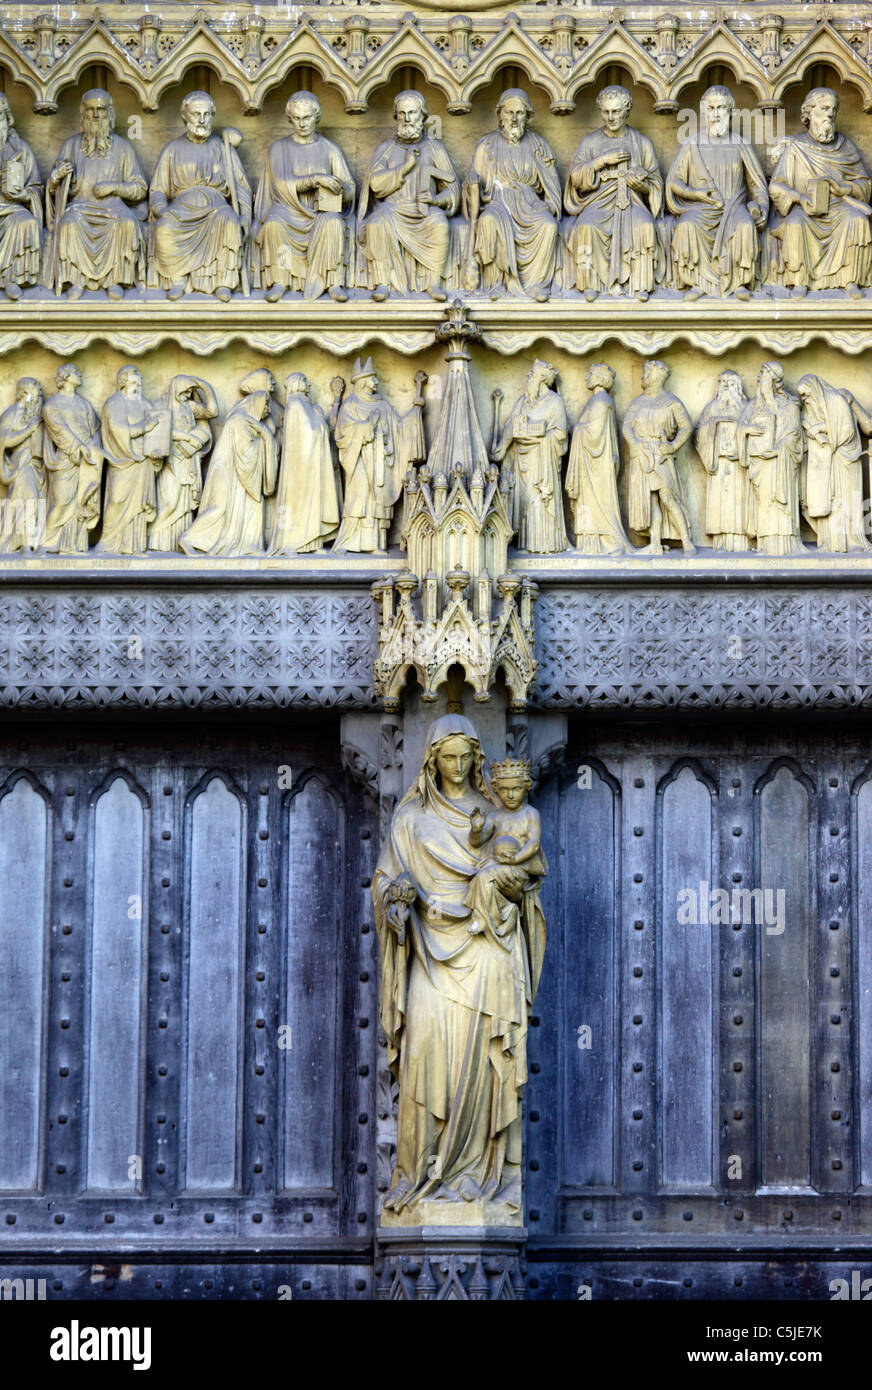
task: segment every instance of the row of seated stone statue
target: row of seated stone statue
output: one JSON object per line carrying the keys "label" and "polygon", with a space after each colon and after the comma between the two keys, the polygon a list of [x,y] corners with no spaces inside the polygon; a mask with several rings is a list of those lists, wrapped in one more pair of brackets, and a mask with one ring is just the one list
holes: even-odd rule
{"label": "row of seated stone statue", "polygon": [[[33,377],[18,381],[15,402],[0,415],[0,552],[86,553],[91,532],[101,527],[98,553],[128,555],[149,551],[221,556],[296,555],[318,551],[384,553],[406,477],[419,465],[451,471],[426,453],[421,382],[412,407],[401,416],[384,397],[371,361],[356,362],[350,382],[334,377],[328,414],[310,399],[310,383],[301,372],[288,375],[282,406],[273,375],[263,367],[248,373],[213,445],[211,422],[219,413],[212,386],[192,375],[177,374],[157,401],[144,398],[139,368],[125,365],[99,415],[81,391],[82,375],[71,362],[57,369],[56,393],[47,398]],[[536,359],[504,424],[495,419],[490,461],[499,464],[519,550],[545,555],[570,548],[564,494],[576,550],[587,555],[661,554],[670,540],[695,555],[687,497],[675,456],[692,439],[707,476],[705,530],[715,549],[782,556],[805,553],[799,530],[804,516],[821,551],[867,551],[861,432],[872,434],[872,418],[849,392],[806,374],[789,393],[780,363],[764,363],[750,400],[736,371],[725,370],[695,426],[682,402],[665,388],[670,368],[654,358],[644,361],[641,394],[630,402],[619,428],[613,396],[614,371],[601,362],[587,369],[589,397],[571,434],[553,366]],[[638,551],[628,539],[618,494],[621,434],[626,444],[628,528],[648,543]]]}
{"label": "row of seated stone statue", "polygon": [[379,302],[394,294],[426,293],[442,301],[448,288],[546,301],[552,294],[631,295],[643,301],[659,288],[700,295],[747,297],[760,286],[796,293],[839,290],[858,298],[872,282],[871,179],[855,143],[836,130],[839,97],[826,87],[812,90],[801,107],[805,131],[776,143],[771,178],[765,175],[753,146],[733,129],[734,98],[726,87],[712,86],[702,97],[698,133],[684,140],[664,182],[651,140],[627,124],[633,98],[624,87],[610,86],[597,95],[603,127],[581,139],[564,184],[547,141],[530,129],[532,107],[521,89],[504,91],[497,107],[498,128],[479,141],[462,185],[444,144],[429,132],[426,102],[416,91],[401,92],[394,101],[395,135],[377,146],[358,191],[340,147],[317,132],[321,106],[313,93],[297,92],[286,104],[292,133],[272,144],[254,196],[238,153],[242,138],[235,129],[213,132],[214,101],[202,91],[187,95],[180,108],[185,133],[164,147],[148,185],[131,143],[115,133],[112,98],[99,88],[85,93],[81,103],[81,131],[65,141],[44,187],[31,149],[16,133],[8,100],[0,95],[0,283],[11,300],[38,284],[74,298],[95,290],[117,300],[130,288],[164,290],[171,300],[196,291],[228,302],[234,293],[262,292],[273,303],[290,291],[307,299],[369,292]]}

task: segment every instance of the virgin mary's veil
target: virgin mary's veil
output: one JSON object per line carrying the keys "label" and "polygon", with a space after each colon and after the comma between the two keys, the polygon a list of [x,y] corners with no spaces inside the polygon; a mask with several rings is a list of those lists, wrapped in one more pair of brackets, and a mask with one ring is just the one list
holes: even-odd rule
{"label": "virgin mary's veil", "polygon": [[473,747],[472,785],[489,801],[494,800],[485,772],[486,757],[476,728],[468,718],[459,714],[446,714],[434,720],[428,733],[420,771],[399,805],[404,806],[416,801],[423,807],[430,806],[439,795],[437,778],[436,755],[439,746],[448,739],[459,736],[467,739]]}

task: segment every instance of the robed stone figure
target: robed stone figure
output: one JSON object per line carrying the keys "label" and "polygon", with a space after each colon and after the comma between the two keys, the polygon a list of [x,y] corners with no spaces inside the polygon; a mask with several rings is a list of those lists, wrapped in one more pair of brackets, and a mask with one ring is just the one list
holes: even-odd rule
{"label": "robed stone figure", "polygon": [[448,219],[456,213],[461,190],[451,160],[442,142],[424,132],[429,113],[423,96],[413,91],[402,91],[394,100],[395,135],[378,146],[362,181],[357,218],[358,233],[365,269],[365,281],[377,302],[386,299],[392,290],[402,295],[424,290],[439,302],[445,299],[444,281],[448,270],[450,234]]}
{"label": "robed stone figure", "polygon": [[286,379],[281,464],[276,492],[276,521],[269,550],[271,554],[288,555],[322,550],[338,534],[340,507],[329,425],[323,412],[310,398],[310,383],[303,373],[293,373]]}
{"label": "robed stone figure", "polygon": [[662,541],[668,539],[680,540],[686,555],[697,554],[692,540],[688,508],[675,456],[691,436],[692,425],[684,404],[664,387],[671,371],[663,361],[648,359],[642,368],[642,393],[631,401],[624,416],[622,431],[629,450],[629,525],[632,530],[651,536],[644,550],[657,556],[663,552]]}
{"label": "robed stone figure", "polygon": [[142,377],[137,367],[128,365],[119,370],[116,379],[117,391],[107,398],[101,413],[101,438],[106,467],[106,479],[101,538],[96,548],[97,553],[133,555],[145,553],[148,526],[156,516],[155,475],[162,461],[147,452],[146,434],[153,412],[151,404],[142,394]]}
{"label": "robed stone figure", "polygon": [[264,554],[265,497],[274,492],[277,474],[277,442],[269,418],[270,396],[267,390],[252,390],[233,406],[225,421],[212,454],[197,518],[180,539],[180,547],[187,554],[207,554],[215,556],[247,556]]}
{"label": "robed stone figure", "polygon": [[342,519],[334,547],[336,551],[372,552],[385,550],[394,508],[410,463],[424,459],[425,452],[420,411],[414,407],[402,418],[380,394],[378,380],[370,358],[362,366],[358,358],[351,377],[352,391],[343,401],[337,415],[334,434],[340,462],[345,478],[345,494]]}
{"label": "robed stone figure", "polygon": [[[545,858],[525,866],[494,862],[487,849],[470,844],[472,813],[493,814],[498,803],[486,777],[484,753],[475,727],[462,715],[448,714],[436,720],[429,732],[420,771],[396,810],[373,878],[372,891],[381,958],[380,1015],[388,1046],[388,1061],[399,1082],[396,1162],[391,1187],[382,1207],[389,1220],[415,1220],[426,1200],[429,1224],[444,1203],[444,1224],[462,1224],[465,1203],[499,1203],[512,1221],[521,1217],[522,1095],[527,1076],[526,1047],[528,1020],[536,993],[545,947],[545,923],[538,896]],[[499,898],[517,903],[516,926],[501,938],[502,921],[479,922],[483,903]],[[480,875],[485,877],[480,894],[472,891]]]}
{"label": "robed stone figure", "polygon": [[225,130],[223,139],[212,132],[215,105],[208,93],[194,92],[185,97],[180,112],[186,133],[168,143],[160,154],[151,182],[150,204],[153,232],[150,273],[173,300],[190,291],[212,294],[225,303],[239,284],[244,240],[251,224],[251,189],[235,147],[241,138],[236,131]]}
{"label": "robed stone figure", "polygon": [[770,197],[782,219],[773,234],[780,239],[782,283],[802,295],[808,290],[845,289],[856,298],[872,279],[872,234],[869,226],[871,181],[862,157],[852,141],[836,131],[839,98],[828,88],[815,88],[806,96],[800,111],[807,130],[786,142],[770,183]]}
{"label": "robed stone figure", "polygon": [[42,548],[49,553],[72,554],[87,552],[88,533],[98,525],[100,514],[100,491],[103,455],[99,418],[91,403],[79,392],[83,379],[75,364],[67,363],[58,368],[55,378],[58,391],[45,401],[43,409],[44,441],[44,458],[48,479],[48,508]]}
{"label": "robed stone figure", "polygon": [[48,180],[47,217],[50,233],[46,280],[59,290],[70,284],[69,298],[77,299],[87,290],[105,289],[111,299],[121,299],[124,288],[143,281],[145,246],[141,223],[148,213],[144,202],[149,189],[131,144],[114,132],[115,114],[110,94],[100,88],[85,92],[80,105],[82,130],[64,142]]}
{"label": "robed stone figure", "polygon": [[156,514],[148,530],[147,544],[150,550],[168,552],[177,550],[181,536],[192,523],[202,493],[202,465],[204,457],[213,442],[210,421],[218,415],[218,404],[213,389],[208,383],[188,374],[180,374],[173,377],[165,394],[155,401],[146,444],[148,455],[157,457],[160,463],[157,479]]}
{"label": "robed stone figure", "polygon": [[498,129],[478,141],[464,189],[465,210],[474,228],[474,253],[481,267],[484,287],[493,298],[506,291],[517,294],[524,293],[541,302],[547,301],[555,271],[562,192],[553,152],[543,138],[528,129],[533,109],[524,91],[511,88],[503,93],[497,105]]}
{"label": "robed stone figure", "polygon": [[605,363],[595,363],[587,370],[586,381],[590,394],[573,431],[565,487],[570,504],[570,520],[576,539],[576,549],[585,554],[627,554],[633,550],[622,525],[617,486],[620,458],[616,412],[612,391],[616,373]]}
{"label": "robed stone figure", "polygon": [[652,293],[660,252],[655,220],[662,211],[663,183],[652,141],[627,124],[633,98],[623,86],[609,86],[599,93],[596,100],[603,117],[603,128],[584,137],[577,148],[566,182],[564,200],[567,213],[574,217],[566,239],[575,287],[591,300],[600,292],[631,294],[643,300]]}
{"label": "robed stone figure", "polygon": [[47,480],[44,462],[44,430],[42,422],[43,391],[39,382],[33,378],[22,378],[16,383],[15,400],[0,416],[0,479],[5,493],[0,510],[0,552],[4,553],[37,548],[41,541],[45,519]]}
{"label": "robed stone figure", "polygon": [[42,211],[42,183],[32,150],[14,129],[14,119],[7,97],[0,92],[0,287],[11,301],[20,298],[22,288],[36,284],[40,277]]}
{"label": "robed stone figure", "polygon": [[872,422],[849,392],[837,389],[813,374],[807,374],[797,384],[806,453],[802,476],[801,497],[802,510],[815,533],[819,550],[837,553],[869,551],[871,547],[865,533],[862,445],[858,428],[858,418],[872,431]]}
{"label": "robed stone figure", "polygon": [[316,131],[322,110],[315,94],[303,91],[293,94],[285,105],[292,133],[270,145],[256,195],[251,235],[253,284],[266,290],[265,299],[276,303],[288,289],[302,294],[305,299],[316,299],[328,291],[332,298],[343,303],[348,297],[346,289],[346,217],[354,200],[354,182],[340,147]]}
{"label": "robed stone figure", "polygon": [[749,298],[754,286],[758,254],[758,231],[765,226],[770,206],[765,178],[754,148],[732,129],[733,96],[725,86],[713,86],[704,93],[700,103],[700,135],[682,142],[666,181],[667,208],[677,217],[672,238],[672,255],[677,288],[686,290],[688,300],[706,294]]}
{"label": "robed stone figure", "polygon": [[780,556],[805,553],[799,537],[800,466],[803,456],[803,440],[799,401],[784,388],[784,370],[777,361],[763,363],[758,374],[756,395],[746,404],[739,424],[738,443],[741,458],[747,468],[750,487],[750,507],[749,526],[756,539],[758,553]]}
{"label": "robed stone figure", "polygon": [[524,392],[515,403],[505,423],[492,455],[495,462],[505,462],[512,484],[512,523],[517,533],[517,548],[534,553],[555,553],[566,549],[568,544],[563,510],[561,464],[567,448],[568,428],[565,407],[559,394],[553,388],[557,371],[549,364],[537,359],[530,368]]}
{"label": "robed stone figure", "polygon": [[745,459],[739,454],[738,429],[747,401],[741,379],[735,371],[727,370],[720,374],[715,397],[704,407],[696,426],[694,442],[707,474],[705,530],[711,537],[714,550],[741,551],[750,549],[751,540],[749,482]]}

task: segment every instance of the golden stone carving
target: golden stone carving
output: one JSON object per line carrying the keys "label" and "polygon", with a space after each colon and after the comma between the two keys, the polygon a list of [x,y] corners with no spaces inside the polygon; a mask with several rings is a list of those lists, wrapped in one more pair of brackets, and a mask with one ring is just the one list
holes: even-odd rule
{"label": "golden stone carving", "polygon": [[483,284],[492,299],[505,292],[526,294],[539,302],[547,301],[556,266],[558,223],[563,200],[554,155],[546,141],[528,129],[533,109],[524,91],[511,88],[503,93],[497,105],[498,129],[478,142],[464,188],[465,211],[473,231],[472,240],[475,257],[481,265]]}
{"label": "golden stone carving", "polygon": [[32,378],[21,378],[16,385],[15,402],[0,415],[0,479],[5,493],[0,511],[0,552],[13,552],[25,549],[34,550],[42,539],[47,491],[47,482],[44,458],[44,431],[42,421],[43,391],[40,383]]}
{"label": "golden stone carving", "polygon": [[63,364],[56,373],[57,392],[45,401],[42,416],[44,428],[44,460],[48,475],[48,501],[46,524],[42,540],[44,550],[51,553],[70,554],[82,553],[88,550],[88,532],[98,526],[100,513],[100,491],[103,457],[99,418],[91,403],[78,391],[82,383],[82,375],[73,364]]}
{"label": "golden stone carving", "polygon": [[539,883],[547,868],[539,844],[538,816],[525,803],[530,764],[497,766],[493,782],[503,799],[502,807],[487,777],[483,750],[474,726],[461,715],[447,714],[431,726],[420,772],[395,812],[373,880],[372,892],[381,952],[381,1022],[388,1040],[388,1059],[399,1080],[397,1150],[392,1185],[382,1207],[382,1224],[521,1224],[521,1100],[526,1077],[526,1032],[544,954],[545,922],[539,902]]}
{"label": "golden stone carving", "polygon": [[14,119],[7,97],[0,93],[0,285],[9,300],[18,300],[23,287],[36,284],[40,275],[42,212],[42,185],[32,149],[14,130]]}
{"label": "golden stone carving", "polygon": [[444,281],[447,273],[450,238],[449,219],[456,212],[459,200],[459,183],[444,144],[424,132],[428,114],[425,98],[413,91],[403,91],[394,99],[395,136],[378,146],[363,179],[358,210],[358,232],[365,268],[365,279],[377,301],[384,301],[392,291],[404,294],[423,289],[436,301],[445,301]]}
{"label": "golden stone carving", "polygon": [[149,432],[148,454],[161,462],[157,478],[156,516],[148,529],[148,550],[168,553],[178,549],[181,536],[191,525],[202,494],[202,466],[205,455],[212,445],[212,431],[209,422],[218,415],[218,404],[212,386],[187,373],[174,376],[165,394],[154,402],[152,422]]}
{"label": "golden stone carving", "polygon": [[345,494],[341,525],[335,541],[335,551],[385,552],[395,503],[400,494],[406,472],[411,463],[423,460],[425,453],[420,407],[417,402],[402,418],[380,394],[378,380],[370,358],[363,365],[358,358],[351,376],[351,391],[342,402],[336,418],[335,437],[340,461],[345,477]]}
{"label": "golden stone carving", "polygon": [[858,421],[867,435],[872,433],[872,419],[848,392],[832,387],[813,374],[807,374],[797,384],[806,451],[801,490],[802,510],[816,534],[818,548],[835,553],[855,551],[866,552],[872,548],[865,534],[862,449]]}
{"label": "golden stone carving", "polygon": [[646,552],[654,555],[663,554],[663,540],[680,540],[686,554],[693,555],[697,552],[690,533],[690,523],[683,487],[677,470],[675,456],[692,434],[691,421],[683,404],[664,387],[671,370],[662,362],[652,358],[644,364],[642,375],[642,393],[630,403],[623,420],[623,435],[629,450],[629,527],[637,532],[651,534]]}
{"label": "golden stone carving", "polygon": [[150,274],[171,299],[179,299],[187,290],[213,294],[225,302],[241,282],[246,289],[245,242],[251,222],[251,189],[236,150],[242,139],[238,131],[226,127],[221,138],[212,131],[215,103],[206,92],[192,92],[184,99],[180,111],[186,134],[170,142],[161,153],[150,185],[150,211],[152,238],[149,261]]}
{"label": "golden stone carving", "polygon": [[48,179],[46,213],[49,236],[45,270],[45,283],[59,292],[69,283],[69,298],[77,299],[87,290],[105,289],[110,299],[120,299],[125,287],[143,283],[145,249],[141,223],[146,211],[144,201],[149,190],[132,145],[114,132],[115,114],[111,96],[100,88],[85,92],[80,105],[82,131],[64,142]]}
{"label": "golden stone carving", "polygon": [[837,94],[828,88],[816,88],[807,95],[801,109],[807,130],[786,143],[770,182],[770,194],[781,220],[773,234],[780,242],[783,284],[801,295],[809,289],[846,289],[855,299],[860,297],[860,287],[872,284],[872,234],[869,227],[871,180],[862,157],[852,141],[835,130],[839,104]]}
{"label": "golden stone carving", "polygon": [[655,278],[663,280],[664,260],[656,223],[663,206],[663,182],[652,141],[627,125],[633,98],[623,86],[611,86],[598,93],[597,102],[603,117],[603,128],[581,139],[567,177],[564,198],[565,210],[575,218],[565,239],[571,265],[570,282],[591,301],[601,292],[632,294],[644,302],[654,288]]}
{"label": "golden stone carving", "polygon": [[505,461],[512,487],[512,521],[520,549],[535,553],[555,553],[567,548],[561,481],[561,464],[567,448],[568,430],[565,408],[561,397],[552,388],[556,378],[555,369],[548,363],[536,360],[528,372],[526,390],[513,407],[491,454],[496,463]]}
{"label": "golden stone carving", "polygon": [[590,394],[573,431],[565,485],[570,504],[571,525],[576,537],[576,549],[585,554],[629,554],[633,549],[623,529],[617,487],[620,459],[616,410],[611,393],[616,374],[608,364],[596,363],[587,370],[586,381]]}
{"label": "golden stone carving", "polygon": [[345,220],[354,200],[354,182],[344,157],[336,144],[316,132],[322,109],[317,97],[309,92],[297,92],[289,98],[286,109],[292,133],[271,145],[257,191],[251,235],[253,286],[265,288],[267,301],[277,302],[287,290],[300,292],[305,299],[318,299],[326,290],[335,301],[346,302],[350,229]]}
{"label": "golden stone carving", "polygon": [[282,461],[276,493],[276,522],[269,550],[272,555],[303,553],[322,550],[336,537],[339,526],[341,501],[328,422],[323,412],[310,398],[310,384],[304,373],[292,373],[286,380],[283,426]]}
{"label": "golden stone carving", "polygon": [[129,365],[122,368],[117,375],[117,392],[107,399],[101,412],[101,438],[106,467],[106,479],[101,538],[96,548],[98,553],[123,554],[141,554],[145,551],[148,525],[156,516],[155,474],[161,465],[160,457],[148,452],[147,433],[152,417],[152,406],[142,395],[142,378],[138,368]]}
{"label": "golden stone carving", "polygon": [[750,486],[745,458],[739,453],[738,426],[748,402],[741,379],[735,371],[727,370],[720,374],[716,396],[705,407],[697,424],[694,438],[695,446],[707,472],[706,515],[706,529],[716,550],[740,551],[749,549],[753,532],[750,519]]}
{"label": "golden stone carving", "polygon": [[[212,453],[197,518],[179,539],[180,548],[187,554],[236,555],[260,555],[264,553],[265,529],[265,497],[275,492],[278,451],[274,429],[270,420],[271,392],[257,384],[242,382],[244,394],[229,412]],[[266,374],[254,373],[255,378]]]}
{"label": "golden stone carving", "polygon": [[671,244],[677,288],[687,288],[688,299],[705,294],[749,298],[755,283],[758,252],[758,230],[765,226],[770,205],[763,172],[752,145],[730,128],[735,102],[727,87],[717,86],[709,88],[700,102],[700,137],[683,143],[666,180],[666,200],[669,211],[677,216]]}
{"label": "golden stone carving", "polygon": [[779,556],[803,553],[799,534],[799,477],[803,451],[803,440],[799,401],[784,388],[784,369],[778,362],[770,361],[762,366],[758,375],[756,394],[746,404],[737,430],[741,462],[747,467],[750,485],[750,525],[760,553]]}

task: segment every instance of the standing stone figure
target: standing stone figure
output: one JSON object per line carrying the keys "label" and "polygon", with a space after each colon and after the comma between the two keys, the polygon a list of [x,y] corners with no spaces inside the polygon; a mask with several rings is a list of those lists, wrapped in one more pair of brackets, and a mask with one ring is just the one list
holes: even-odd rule
{"label": "standing stone figure", "polygon": [[0,481],[6,491],[0,509],[0,553],[14,552],[27,548],[33,550],[40,544],[45,523],[47,484],[44,462],[44,432],[42,422],[43,391],[40,383],[32,378],[22,378],[16,383],[15,402],[0,415]]}
{"label": "standing stone figure", "polygon": [[620,458],[615,404],[611,393],[615,378],[613,369],[605,363],[593,363],[586,374],[586,384],[591,393],[573,430],[565,487],[570,503],[570,521],[576,537],[576,549],[585,554],[627,554],[633,551],[622,524],[617,487]]}
{"label": "standing stone figure", "polygon": [[732,93],[724,86],[712,86],[704,93],[700,103],[700,135],[682,142],[666,181],[667,209],[677,217],[672,239],[672,255],[678,289],[687,289],[686,298],[693,300],[703,295],[731,295],[747,300],[754,286],[758,253],[758,231],[765,227],[770,203],[765,178],[754,148],[730,128],[735,102]]}
{"label": "standing stone figure", "polygon": [[750,485],[750,505],[749,528],[756,539],[758,553],[779,556],[805,553],[799,537],[799,472],[803,454],[803,439],[798,399],[784,390],[784,370],[778,362],[771,361],[763,364],[758,374],[756,395],[745,405],[738,431],[739,456],[747,468]]}
{"label": "standing stone figure", "polygon": [[154,520],[156,513],[155,475],[162,461],[147,452],[146,436],[153,412],[150,402],[143,397],[141,374],[136,366],[126,365],[119,370],[116,379],[117,391],[105,401],[101,414],[101,432],[103,452],[107,467],[101,539],[96,548],[97,553],[134,555],[145,553],[148,524]]}
{"label": "standing stone figure", "polygon": [[559,394],[552,389],[556,379],[556,368],[537,359],[528,372],[525,390],[511,410],[491,456],[500,464],[505,458],[513,486],[512,501],[512,523],[517,533],[518,549],[540,554],[561,552],[568,546],[563,509],[561,477],[561,463],[567,447],[568,427],[564,404]]}
{"label": "standing stone figure", "polygon": [[848,392],[834,388],[815,375],[802,376],[797,385],[806,452],[801,491],[802,510],[816,534],[818,549],[837,553],[867,551],[871,548],[864,531],[863,460],[857,417],[871,428],[872,423]]}
{"label": "standing stone figure", "polygon": [[576,287],[591,301],[601,292],[632,294],[645,301],[653,289],[659,248],[655,220],[663,209],[663,183],[652,141],[626,124],[633,103],[630,93],[622,86],[605,87],[596,97],[603,119],[603,127],[581,139],[566,181],[564,202],[567,213],[576,215],[566,240]]}
{"label": "standing stone figure", "polygon": [[50,235],[45,280],[59,291],[69,282],[71,299],[77,299],[87,290],[105,289],[110,299],[121,299],[124,289],[142,281],[144,270],[144,241],[141,225],[146,213],[147,184],[131,144],[114,132],[115,114],[111,96],[101,88],[85,92],[80,104],[82,130],[63,143],[48,181],[46,216]]}
{"label": "standing stone figure", "polygon": [[497,105],[498,129],[479,140],[464,188],[465,211],[474,230],[474,254],[481,266],[484,287],[494,299],[506,291],[526,294],[540,302],[547,301],[555,270],[562,191],[553,153],[544,139],[527,129],[534,110],[522,89],[509,89],[503,93]]}
{"label": "standing stone figure", "polygon": [[152,420],[147,437],[147,452],[162,462],[157,478],[156,517],[149,527],[147,542],[149,550],[169,552],[178,550],[180,537],[192,523],[202,493],[202,461],[212,442],[211,420],[218,415],[218,404],[212,386],[193,376],[182,374],[173,377],[166,393],[154,402]]}
{"label": "standing stone figure", "polygon": [[363,366],[357,358],[351,378],[352,392],[343,400],[338,412],[334,434],[341,467],[345,476],[345,495],[341,525],[335,541],[334,551],[385,552],[394,508],[410,463],[425,458],[425,453],[420,412],[415,406],[402,418],[380,394],[377,377],[370,358]]}
{"label": "standing stone figure", "polygon": [[714,550],[741,551],[750,549],[752,532],[749,519],[749,485],[747,469],[738,446],[738,426],[747,402],[741,378],[734,370],[721,372],[715,397],[704,407],[696,427],[694,444],[707,472],[705,531],[711,535]]}
{"label": "standing stone figure", "polygon": [[623,424],[623,435],[629,447],[629,527],[640,533],[650,533],[650,541],[642,552],[657,555],[663,554],[663,540],[681,540],[685,555],[698,553],[692,541],[689,516],[675,456],[691,435],[692,425],[686,409],[680,400],[664,388],[671,371],[662,361],[650,359],[644,363],[642,374],[642,393],[628,405]]}
{"label": "standing stone figure", "polygon": [[277,475],[277,443],[269,417],[271,396],[267,390],[251,390],[233,406],[226,419],[212,454],[197,518],[179,540],[180,548],[191,556],[199,553],[217,556],[247,556],[264,554],[265,497],[274,493]]}
{"label": "standing stone figure", "polygon": [[58,368],[55,378],[58,392],[46,400],[43,408],[44,440],[44,458],[48,476],[48,509],[42,547],[47,552],[65,554],[85,553],[88,548],[88,532],[97,526],[100,516],[100,490],[103,454],[98,414],[87,399],[78,392],[83,379],[75,364],[67,363]]}
{"label": "standing stone figure", "polygon": [[256,195],[251,237],[253,282],[266,288],[265,299],[276,303],[288,289],[301,293],[305,299],[317,299],[327,291],[335,301],[347,301],[346,230],[345,216],[354,201],[354,182],[339,146],[316,132],[322,109],[315,94],[301,90],[290,97],[285,107],[292,133],[271,144]]}
{"label": "standing stone figure", "polygon": [[[462,715],[446,714],[432,724],[419,773],[395,812],[373,879],[372,891],[381,958],[380,1017],[388,1044],[388,1063],[400,1083],[395,1169],[382,1214],[405,1211],[416,1218],[424,1201],[429,1225],[443,1208],[445,1224],[462,1224],[465,1203],[494,1203],[503,1222],[521,1220],[522,1096],[527,1074],[525,1038],[544,956],[545,924],[538,891],[546,866],[541,855],[521,863],[497,859],[489,845],[474,847],[473,823],[502,812],[484,774],[485,757],[476,728]],[[471,1209],[478,1224],[487,1224],[488,1207]],[[500,902],[518,905],[510,916],[496,911]]]}
{"label": "standing stone figure", "polygon": [[366,279],[375,301],[385,301],[392,290],[403,295],[424,290],[437,302],[447,299],[443,284],[447,274],[450,236],[448,219],[458,210],[460,191],[457,176],[443,143],[424,132],[429,113],[423,96],[413,91],[402,91],[394,100],[395,135],[378,146],[363,178],[358,209],[358,237],[367,268]]}
{"label": "standing stone figure", "polygon": [[871,181],[865,165],[853,141],[835,131],[839,103],[837,95],[828,88],[813,88],[800,109],[807,130],[787,141],[770,183],[770,197],[783,219],[775,233],[781,241],[783,283],[800,296],[808,290],[846,289],[853,298],[861,297],[861,288],[872,282],[872,236],[869,225]]}
{"label": "standing stone figure", "polygon": [[235,147],[242,141],[237,131],[226,128],[222,138],[212,132],[216,104],[205,92],[194,92],[185,97],[179,109],[186,133],[166,144],[159,158],[151,181],[150,214],[154,226],[150,270],[172,301],[189,291],[212,294],[225,303],[240,283],[243,247],[251,221],[251,190]]}
{"label": "standing stone figure", "polygon": [[8,99],[0,92],[0,286],[10,300],[19,300],[22,288],[38,283],[40,273],[42,212],[42,183],[31,147],[14,131],[14,120]]}
{"label": "standing stone figure", "polygon": [[329,426],[323,411],[310,400],[310,383],[303,373],[292,373],[285,382],[282,460],[276,492],[276,523],[269,549],[270,554],[295,554],[323,550],[339,529],[340,511]]}

